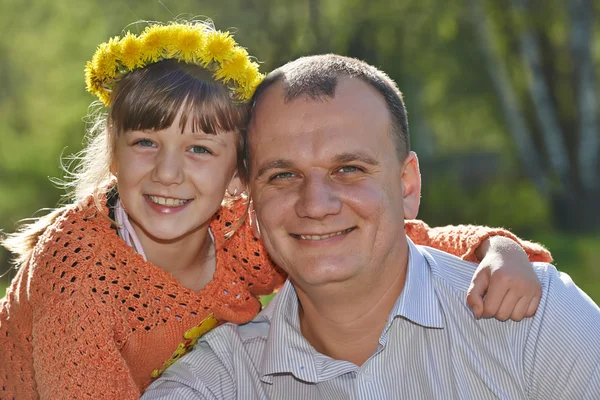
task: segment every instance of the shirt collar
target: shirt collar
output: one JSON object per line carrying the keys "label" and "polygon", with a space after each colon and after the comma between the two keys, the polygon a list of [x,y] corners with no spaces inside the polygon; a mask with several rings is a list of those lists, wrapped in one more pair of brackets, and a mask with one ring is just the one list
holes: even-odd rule
{"label": "shirt collar", "polygon": [[389,325],[395,317],[403,317],[421,326],[432,328],[444,328],[444,320],[440,304],[434,288],[430,263],[435,261],[419,248],[407,237],[409,253],[409,259],[406,279],[404,287],[401,294],[392,311],[388,324]]}
{"label": "shirt collar", "polygon": [[[298,379],[307,382],[315,383],[319,381],[318,353],[301,334],[298,310],[299,302],[294,287],[288,279],[278,294],[256,319],[267,320],[271,323],[260,366],[261,380],[266,383],[272,383],[272,375],[279,373],[291,373]],[[430,328],[444,328],[444,323],[440,305],[433,286],[431,269],[429,264],[433,261],[407,238],[409,253],[409,261],[405,285],[390,315],[382,336],[386,333],[396,316],[403,317],[419,325]],[[352,369],[353,364],[348,363],[348,369]]]}
{"label": "shirt collar", "polygon": [[272,374],[283,373],[290,373],[302,381],[314,383],[318,382],[318,374],[315,362],[316,351],[303,336],[301,332],[298,312],[299,302],[294,287],[288,279],[277,295],[269,305],[262,313],[262,317],[270,321],[270,327],[260,367],[261,380],[266,383],[272,383]]}

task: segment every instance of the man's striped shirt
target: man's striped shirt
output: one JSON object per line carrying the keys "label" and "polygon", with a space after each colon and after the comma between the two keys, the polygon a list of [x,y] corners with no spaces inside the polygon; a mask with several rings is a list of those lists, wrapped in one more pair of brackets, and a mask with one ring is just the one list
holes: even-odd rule
{"label": "man's striped shirt", "polygon": [[464,300],[476,266],[443,252],[414,245],[409,239],[409,262],[405,286],[392,311],[380,337],[377,351],[361,366],[333,359],[317,352],[301,334],[298,313],[299,302],[292,284],[288,281],[269,306],[250,323],[240,326],[227,324],[208,333],[191,352],[172,366],[149,389],[142,399],[369,399],[600,399],[600,308],[567,277],[548,264],[533,265],[543,286],[543,295],[536,316],[519,322],[484,319],[476,320]]}

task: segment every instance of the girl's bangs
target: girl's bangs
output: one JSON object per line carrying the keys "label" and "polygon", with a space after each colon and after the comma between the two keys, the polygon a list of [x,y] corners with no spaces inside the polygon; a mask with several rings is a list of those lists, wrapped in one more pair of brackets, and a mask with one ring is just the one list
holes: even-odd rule
{"label": "girl's bangs", "polygon": [[210,72],[201,67],[177,62],[173,60],[166,60],[132,72],[123,78],[113,95],[113,102],[109,115],[109,125],[117,135],[134,130],[143,130],[154,131],[166,129],[172,125],[179,111],[183,109],[180,126],[182,132],[188,127],[194,132],[200,131],[211,134],[233,131],[240,131],[245,127],[249,113],[249,107],[232,99],[228,88],[213,79]]}

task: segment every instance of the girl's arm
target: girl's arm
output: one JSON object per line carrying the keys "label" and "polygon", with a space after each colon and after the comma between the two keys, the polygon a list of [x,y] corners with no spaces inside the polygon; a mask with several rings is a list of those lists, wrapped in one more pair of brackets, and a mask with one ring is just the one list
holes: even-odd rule
{"label": "girl's arm", "polygon": [[480,262],[467,295],[467,302],[477,318],[484,317],[493,317],[500,320],[512,319],[518,321],[525,317],[530,317],[534,315],[541,297],[541,285],[529,261],[552,262],[552,257],[548,250],[538,244],[522,240],[510,232],[503,229],[469,225],[450,226],[431,228],[421,220],[410,220],[405,223],[406,234],[417,244],[433,247],[450,253],[469,261]]}
{"label": "girl's arm", "polygon": [[[468,261],[479,262],[486,253],[481,253],[480,246],[489,238],[493,236],[503,236],[511,239],[522,247],[527,254],[530,261],[548,262],[552,262],[552,257],[549,251],[539,244],[521,239],[507,230],[500,228],[492,228],[483,226],[469,225],[461,225],[430,228],[427,224],[420,220],[406,220],[405,225],[406,233],[415,244],[432,247],[449,253]],[[480,254],[477,254],[479,248]]]}

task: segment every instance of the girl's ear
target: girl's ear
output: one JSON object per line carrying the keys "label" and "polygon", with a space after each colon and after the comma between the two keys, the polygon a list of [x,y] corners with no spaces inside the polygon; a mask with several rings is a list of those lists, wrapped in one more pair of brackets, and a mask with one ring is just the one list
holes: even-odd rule
{"label": "girl's ear", "polygon": [[110,144],[110,165],[109,169],[110,173],[114,176],[118,176],[118,172],[117,151],[117,138],[110,135],[107,129],[105,129],[104,134],[109,138]]}
{"label": "girl's ear", "polygon": [[226,190],[227,194],[232,197],[236,197],[240,195],[244,192],[245,192],[245,186],[242,182],[237,172],[236,170]]}
{"label": "girl's ear", "polygon": [[250,224],[253,234],[255,237],[260,239],[261,235],[260,228],[256,215],[252,201],[250,199],[250,202],[248,212],[248,216]]}
{"label": "girl's ear", "polygon": [[110,173],[116,177],[118,176],[118,171],[117,164],[116,160],[113,160],[110,166]]}

